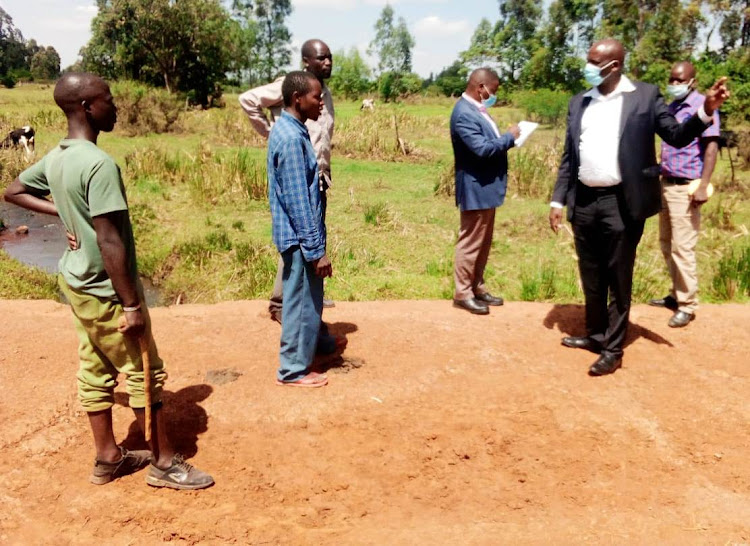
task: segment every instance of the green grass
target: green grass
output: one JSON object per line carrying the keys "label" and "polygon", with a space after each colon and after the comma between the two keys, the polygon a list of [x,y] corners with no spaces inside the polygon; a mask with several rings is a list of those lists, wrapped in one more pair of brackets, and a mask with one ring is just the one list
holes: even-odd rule
{"label": "green grass", "polygon": [[[264,194],[265,143],[253,132],[234,95],[228,95],[226,109],[183,113],[176,133],[129,136],[120,130],[101,136],[99,145],[113,156],[123,168],[137,243],[140,270],[160,287],[163,301],[208,302],[269,297],[278,258],[271,241],[270,215]],[[332,163],[334,178],[328,205],[328,249],[335,275],[327,284],[327,295],[338,300],[412,299],[451,298],[453,253],[460,218],[450,191],[452,162],[448,123],[453,102],[449,99],[431,99],[391,105],[378,104],[375,115],[359,112],[359,103],[336,101],[337,121]],[[510,151],[510,184],[505,204],[497,212],[494,242],[486,274],[487,285],[510,300],[577,302],[584,300],[578,285],[577,264],[572,238],[565,229],[555,237],[547,225],[548,200],[560,153],[562,128],[541,127],[523,149]],[[750,173],[739,172],[740,180],[730,185],[727,158],[720,160],[714,180],[718,193],[705,207],[698,259],[702,301],[747,301],[750,296],[741,290],[742,252],[749,245],[750,207]],[[38,112],[47,112],[38,131],[38,156],[53,147],[66,131],[55,115],[50,88],[25,86],[11,90],[0,90],[0,121],[16,127]],[[669,280],[658,245],[658,221],[649,219],[639,251],[634,280],[634,299],[638,302],[666,294]],[[13,261],[0,251],[0,272],[13,278],[0,284],[0,297],[53,297],[56,292],[48,277]],[[521,119],[521,112],[508,107],[491,111],[502,127]],[[406,157],[395,147],[394,115],[410,153]],[[23,164],[10,164],[1,172],[3,187]]]}

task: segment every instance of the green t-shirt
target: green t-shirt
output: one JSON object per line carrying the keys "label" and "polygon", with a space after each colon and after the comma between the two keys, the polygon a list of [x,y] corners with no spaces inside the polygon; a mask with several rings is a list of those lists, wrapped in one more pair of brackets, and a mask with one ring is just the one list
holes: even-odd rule
{"label": "green t-shirt", "polygon": [[[84,293],[107,299],[118,299],[106,270],[98,245],[92,218],[106,213],[128,210],[126,195],[119,168],[113,159],[93,143],[82,139],[65,139],[38,162],[22,173],[18,178],[25,186],[52,196],[59,215],[66,229],[75,235],[78,242],[78,250],[66,250],[59,263],[59,269],[69,287]],[[128,269],[133,279],[137,278],[135,246],[129,214],[121,214],[117,228],[125,246]]]}

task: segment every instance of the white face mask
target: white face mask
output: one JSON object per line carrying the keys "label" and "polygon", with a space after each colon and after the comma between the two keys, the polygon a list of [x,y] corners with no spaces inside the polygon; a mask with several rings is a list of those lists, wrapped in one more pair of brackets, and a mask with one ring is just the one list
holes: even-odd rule
{"label": "white face mask", "polygon": [[691,91],[690,86],[693,84],[694,80],[692,80],[686,84],[670,85],[667,86],[667,93],[671,96],[676,100],[680,100],[686,97],[689,93]]}

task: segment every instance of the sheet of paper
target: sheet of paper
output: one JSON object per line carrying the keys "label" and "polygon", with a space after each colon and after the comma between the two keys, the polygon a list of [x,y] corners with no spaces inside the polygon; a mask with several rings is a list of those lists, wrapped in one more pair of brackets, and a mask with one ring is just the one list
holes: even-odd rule
{"label": "sheet of paper", "polygon": [[521,147],[532,133],[538,128],[539,124],[534,122],[526,121],[520,121],[518,124],[520,130],[520,134],[519,138],[515,142],[515,147]]}

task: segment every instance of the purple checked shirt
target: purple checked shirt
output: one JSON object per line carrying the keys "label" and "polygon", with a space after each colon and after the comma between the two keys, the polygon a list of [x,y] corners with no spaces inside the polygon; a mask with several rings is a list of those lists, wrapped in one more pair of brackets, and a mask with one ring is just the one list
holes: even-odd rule
{"label": "purple checked shirt", "polygon": [[[719,137],[720,125],[718,111],[713,113],[713,123],[702,133],[701,137],[694,139],[689,145],[679,149],[662,142],[661,147],[661,175],[679,178],[692,179],[701,178],[702,174],[705,149],[704,137]],[[693,89],[683,101],[673,101],[668,107],[669,111],[674,115],[678,122],[683,123],[693,116],[703,104],[705,99],[703,95]]]}

